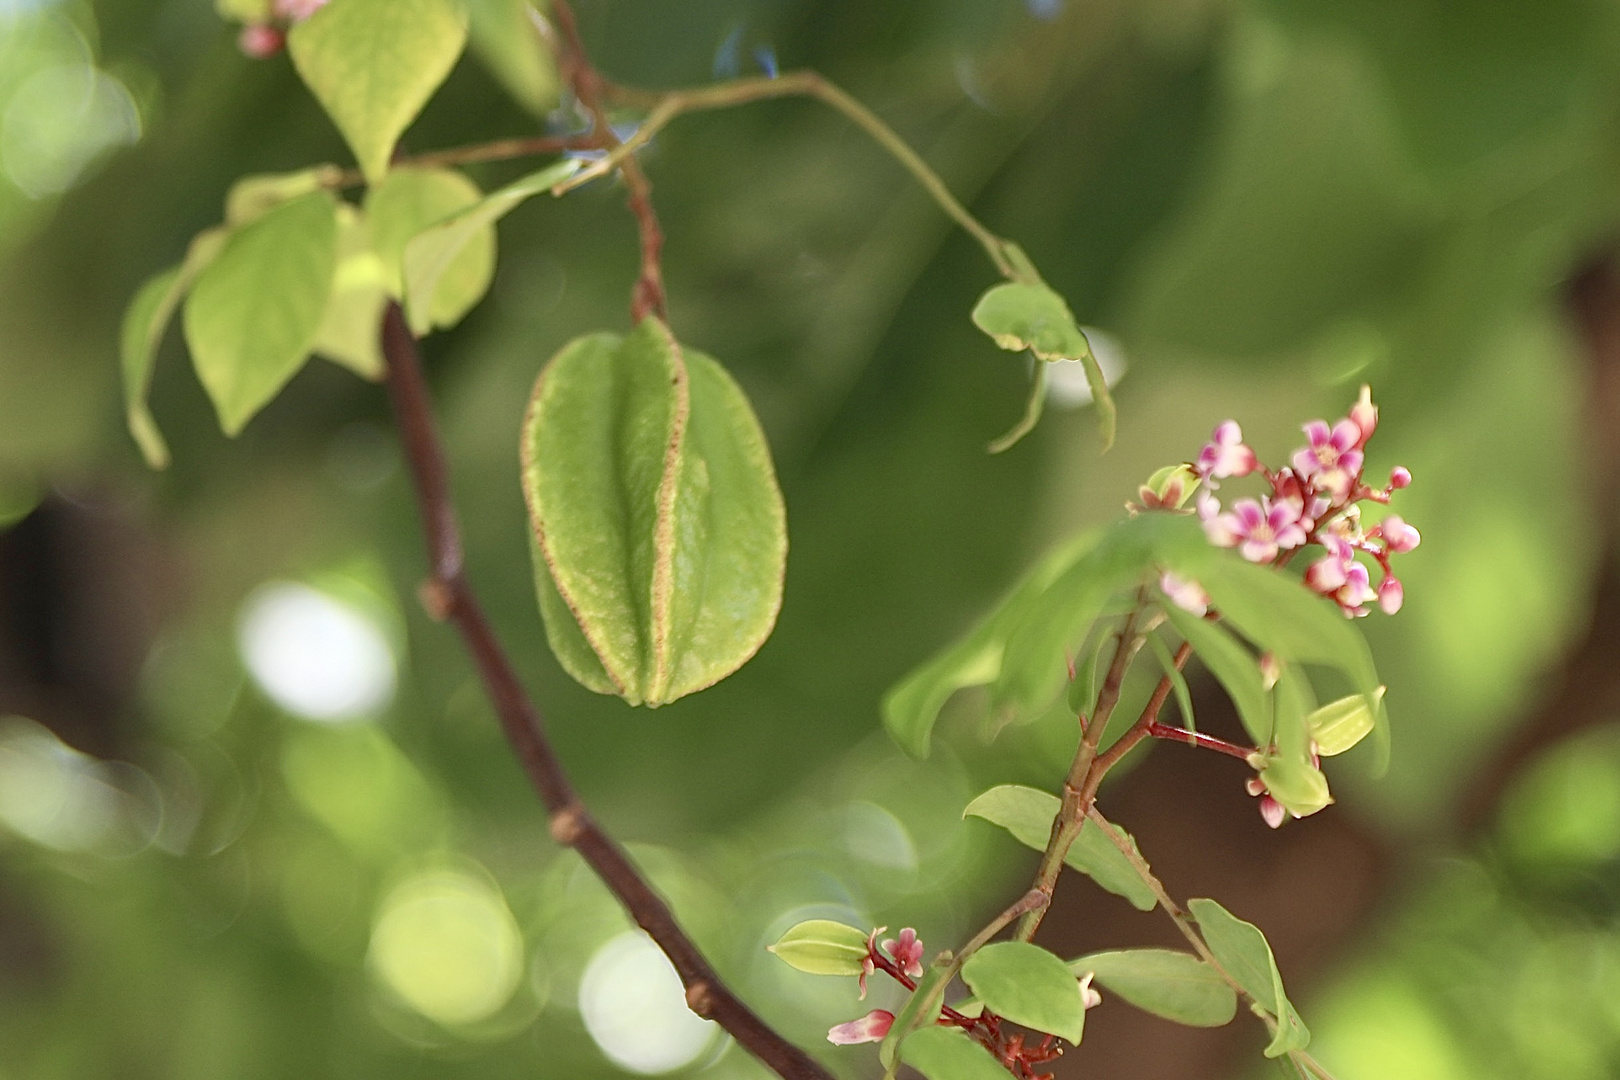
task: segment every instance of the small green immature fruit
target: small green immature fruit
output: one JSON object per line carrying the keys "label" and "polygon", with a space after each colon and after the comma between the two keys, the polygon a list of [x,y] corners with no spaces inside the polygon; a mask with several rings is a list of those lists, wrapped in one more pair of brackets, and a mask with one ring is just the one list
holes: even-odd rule
{"label": "small green immature fruit", "polygon": [[1334,756],[1349,750],[1374,730],[1386,687],[1379,686],[1373,694],[1352,694],[1322,706],[1306,716],[1306,726],[1320,756]]}
{"label": "small green immature fruit", "polygon": [[595,333],[572,341],[543,369],[534,391],[523,432],[523,483],[533,530],[537,591],[550,645],[564,668],[587,688],[621,696],[632,705],[659,706],[711,685],[740,668],[769,636],[780,607],[787,546],[785,511],[763,433],[741,389],[715,360],[679,346],[664,323],[649,316],[627,335]]}
{"label": "small green immature fruit", "polygon": [[857,928],[831,920],[817,920],[798,923],[767,949],[796,970],[817,975],[862,976],[868,954],[869,934]]}

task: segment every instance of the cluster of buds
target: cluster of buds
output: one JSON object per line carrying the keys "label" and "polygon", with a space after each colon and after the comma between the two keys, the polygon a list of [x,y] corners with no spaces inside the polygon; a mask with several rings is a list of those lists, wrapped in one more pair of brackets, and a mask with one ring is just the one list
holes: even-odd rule
{"label": "cluster of buds", "polygon": [[250,22],[243,26],[238,37],[238,47],[243,54],[254,59],[265,59],[278,53],[284,48],[288,29],[308,18],[327,4],[330,0],[274,0],[267,6],[266,19]]}
{"label": "cluster of buds", "polygon": [[[1390,556],[1411,551],[1421,542],[1418,531],[1393,513],[1369,528],[1362,525],[1361,502],[1388,505],[1394,492],[1411,484],[1410,471],[1396,466],[1383,488],[1370,487],[1364,480],[1364,447],[1377,428],[1378,412],[1365,385],[1348,415],[1333,424],[1315,419],[1302,427],[1308,442],[1293,453],[1290,465],[1272,471],[1244,444],[1240,426],[1231,419],[1219,425],[1195,461],[1184,468],[1202,487],[1196,500],[1197,513],[1212,544],[1237,548],[1245,559],[1259,564],[1284,564],[1313,543],[1326,551],[1306,571],[1305,583],[1315,592],[1335,600],[1347,617],[1363,616],[1374,599],[1387,615],[1401,610],[1404,589],[1390,566]],[[1272,487],[1269,495],[1237,499],[1225,511],[1215,493],[1222,480],[1246,476],[1257,473]],[[1172,582],[1166,591],[1191,610],[1199,604],[1195,588],[1186,582]],[[1368,556],[1378,567],[1382,578],[1375,590],[1367,566],[1356,558],[1357,552]],[[1183,499],[1184,481],[1175,494]]]}

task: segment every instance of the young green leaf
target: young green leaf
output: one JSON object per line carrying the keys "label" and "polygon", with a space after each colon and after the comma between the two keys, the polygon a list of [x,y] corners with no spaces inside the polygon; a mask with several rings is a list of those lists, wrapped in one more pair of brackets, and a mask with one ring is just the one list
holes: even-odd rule
{"label": "young green leaf", "polygon": [[[364,204],[372,247],[385,269],[388,292],[398,298],[405,298],[403,262],[408,243],[426,229],[479,203],[483,195],[472,181],[457,171],[435,168],[403,167],[392,170],[381,182],[368,191]],[[436,277],[430,297],[417,300],[431,328],[453,327],[485,294],[493,277],[496,260],[496,236],[492,221],[470,231],[462,244]]]}
{"label": "young green leaf", "polygon": [[1062,297],[1042,283],[1016,282],[994,286],[981,296],[972,313],[974,323],[1004,349],[1015,351],[1030,350],[1040,361],[1077,360],[1082,362],[1096,407],[1106,449],[1113,445],[1116,420],[1116,410],[1100,367],[1085,336],[1074,319]]}
{"label": "young green leaf", "polygon": [[1070,540],[1045,556],[997,607],[960,640],[912,672],[887,692],[882,703],[883,721],[893,740],[914,757],[928,756],[932,729],[944,704],[959,689],[991,683],[1000,672],[1006,636],[1025,608],[1064,570],[1093,546],[1097,536],[1091,532]]}
{"label": "young green leaf", "polygon": [[1311,1035],[1285,995],[1281,975],[1264,934],[1254,925],[1237,918],[1213,899],[1192,899],[1187,906],[1197,921],[1204,940],[1219,963],[1244,991],[1278,1021],[1274,1039],[1265,1051],[1267,1057],[1277,1057],[1296,1049],[1304,1049],[1309,1043]]}
{"label": "young green leaf", "polygon": [[[743,393],[715,361],[695,351],[682,351],[662,323],[649,317],[624,339],[612,334],[591,334],[568,345],[547,365],[536,385],[523,437],[524,485],[535,535],[551,581],[617,693],[633,704],[661,705],[710,685],[739,668],[767,638],[779,609],[786,552],[785,514],[764,437]],[[559,613],[542,599],[548,623]],[[548,631],[553,641],[571,631]]]}
{"label": "young green leaf", "polygon": [[225,221],[230,226],[244,225],[283,203],[330,185],[340,172],[334,165],[320,165],[311,168],[285,173],[250,175],[237,180],[228,191],[225,202]]}
{"label": "young green leaf", "polygon": [[1085,1008],[1077,978],[1055,954],[1028,942],[1007,941],[987,945],[968,957],[961,967],[961,976],[985,1008],[1023,1026],[1062,1037],[1075,1045],[1081,1042],[1085,1019]]}
{"label": "young green leaf", "polygon": [[900,1047],[900,1059],[930,1080],[1006,1080],[1008,1072],[986,1048],[957,1027],[933,1026],[914,1031]]}
{"label": "young green leaf", "polygon": [[483,242],[485,236],[493,247],[493,225],[523,201],[552,187],[578,170],[581,162],[566,158],[521,178],[414,235],[405,245],[402,260],[403,296],[409,322],[414,333],[425,334],[433,327],[442,281],[448,277],[454,277],[467,249]]}
{"label": "young green leaf", "polygon": [[334,199],[322,190],[291,200],[234,232],[195,282],[184,306],[183,325],[195,368],[218,413],[223,431],[234,436],[285,384],[306,360],[324,316],[333,281],[338,229]]}
{"label": "young green leaf", "polygon": [[[1000,785],[981,793],[964,809],[964,817],[977,816],[1005,829],[1026,846],[1043,852],[1050,838],[1052,823],[1061,806],[1061,801],[1056,795],[1021,785]],[[1128,860],[1094,823],[1087,820],[1065,858],[1065,864],[1087,875],[1103,888],[1124,898],[1139,910],[1148,911],[1156,907],[1157,899]]]}
{"label": "young green leaf", "polygon": [[816,975],[857,976],[863,974],[863,963],[868,955],[868,934],[864,931],[835,921],[818,919],[799,923],[787,930],[768,950],[797,970]]}
{"label": "young green leaf", "polygon": [[352,206],[341,202],[337,207],[338,232],[336,268],[330,297],[312,348],[313,352],[370,380],[381,380],[385,371],[379,336],[382,314],[388,299],[385,270],[381,261],[372,249],[364,216]]}
{"label": "young green leaf", "polygon": [[1270,703],[1255,656],[1225,629],[1167,602],[1160,605],[1172,625],[1193,647],[1194,654],[1222,685],[1236,706],[1245,730],[1257,746],[1269,746],[1273,727]]}
{"label": "young green leaf", "polygon": [[395,144],[454,66],[467,40],[467,19],[464,6],[456,0],[333,0],[289,32],[287,47],[297,71],[348,142],[368,182],[375,183],[386,173]]}
{"label": "young green leaf", "polygon": [[1173,950],[1144,948],[1093,953],[1069,962],[1068,969],[1078,977],[1093,973],[1096,984],[1145,1011],[1188,1026],[1219,1027],[1233,1020],[1237,1006],[1236,994],[1215,969],[1192,954]]}
{"label": "young green leaf", "polygon": [[194,238],[182,263],[149,279],[137,292],[126,310],[120,332],[120,355],[125,397],[127,424],[149,467],[156,469],[166,468],[170,459],[168,447],[150,411],[147,400],[155,361],[165,330],[196,276],[207,266],[223,247],[226,236],[224,229],[210,229]]}
{"label": "young green leaf", "polygon": [[533,8],[529,0],[470,0],[471,44],[478,57],[520,105],[536,116],[544,118],[558,103],[559,79],[551,50],[542,38],[532,18]]}

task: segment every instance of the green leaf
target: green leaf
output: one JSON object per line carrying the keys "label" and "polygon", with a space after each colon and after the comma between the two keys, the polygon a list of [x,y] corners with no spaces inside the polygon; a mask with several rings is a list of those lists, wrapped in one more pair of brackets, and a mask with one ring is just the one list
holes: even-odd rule
{"label": "green leaf", "polygon": [[[449,169],[404,167],[393,170],[366,194],[365,205],[371,245],[385,269],[389,294],[405,299],[403,262],[409,242],[421,232],[481,202],[482,194],[476,185],[461,173]],[[416,301],[425,321],[422,329],[452,327],[485,295],[493,277],[496,259],[496,233],[492,220],[468,231],[460,245],[435,277],[430,292],[424,292]]]}
{"label": "green leaf", "polygon": [[[649,317],[626,337],[599,333],[575,339],[548,364],[536,385],[524,434],[524,486],[538,547],[559,595],[617,693],[633,704],[661,705],[713,684],[741,666],[769,636],[779,609],[786,552],[785,514],[765,439],[743,393],[715,361],[695,351],[682,351],[663,324]],[[542,612],[552,623],[558,606],[542,602]],[[554,642],[568,632],[547,630]]]}
{"label": "green leaf", "polygon": [[860,929],[830,920],[811,920],[799,923],[787,930],[775,944],[766,948],[796,970],[816,975],[857,976],[863,974],[863,963],[868,957],[868,934]]}
{"label": "green leaf", "polygon": [[1099,633],[1095,642],[1085,652],[1085,659],[1078,667],[1070,683],[1066,701],[1070,712],[1076,716],[1089,715],[1094,706],[1098,692],[1098,673],[1102,654],[1113,635],[1109,633]]}
{"label": "green leaf", "polygon": [[273,15],[273,0],[214,0],[215,11],[221,17],[230,21],[245,23],[265,23],[270,21]]}
{"label": "green leaf", "polygon": [[1234,1018],[1237,1004],[1236,994],[1215,969],[1192,954],[1174,950],[1144,948],[1093,953],[1069,962],[1068,969],[1076,975],[1094,974],[1096,984],[1143,1010],[1178,1023],[1199,1027],[1221,1027]]}
{"label": "green leaf", "polygon": [[1148,634],[1148,642],[1158,661],[1165,676],[1170,679],[1184,726],[1189,730],[1196,731],[1196,723],[1191,700],[1190,690],[1180,669],[1176,667],[1174,657],[1164,642],[1156,633]]}
{"label": "green leaf", "polygon": [[947,956],[942,955],[934,960],[919,981],[917,987],[896,1015],[889,1032],[880,1045],[879,1050],[880,1061],[886,1066],[886,1077],[895,1075],[899,1048],[914,1031],[931,1026],[939,1016],[944,993],[952,977],[951,962]]}
{"label": "green leaf", "polygon": [[337,224],[334,200],[328,192],[315,192],[284,204],[234,232],[207,268],[198,276],[184,307],[183,326],[196,370],[216,408],[224,432],[234,436],[256,412],[272,399],[305,361],[323,318],[332,284],[336,258]]}
{"label": "green leaf", "polygon": [[994,700],[1012,705],[1020,715],[1033,716],[1044,710],[1058,693],[1067,668],[1067,662],[1115,593],[1142,583],[1156,564],[1175,557],[1188,544],[1207,549],[1207,542],[1196,520],[1184,515],[1144,514],[1118,522],[1103,534],[1093,549],[1058,575],[1041,595],[1027,605],[1008,635],[1003,662],[993,690]]}
{"label": "green leaf", "polygon": [[124,387],[127,424],[149,467],[156,469],[166,468],[170,460],[168,447],[150,411],[147,400],[157,353],[168,324],[196,276],[207,266],[223,247],[226,237],[224,229],[210,229],[194,238],[182,263],[149,279],[131,300],[122,323],[120,338],[120,356]]}
{"label": "green leaf", "polygon": [[1073,1044],[1080,1043],[1084,1029],[1085,1009],[1078,981],[1059,957],[1034,944],[1018,941],[1005,941],[984,946],[964,961],[960,976],[986,1008],[1022,1026],[1063,1037]]}
{"label": "green leaf", "polygon": [[1083,534],[1054,549],[1030,570],[1012,592],[964,637],[905,677],[885,694],[882,705],[883,723],[897,744],[917,758],[928,756],[932,729],[945,702],[959,689],[991,683],[999,675],[1007,635],[1024,610],[1059,574],[1095,544],[1096,534]]}
{"label": "green leaf", "polygon": [[1116,410],[1101,369],[1084,334],[1080,329],[1063,298],[1044,284],[1027,282],[1012,282],[994,286],[981,296],[972,313],[974,323],[1004,349],[1015,351],[1029,350],[1042,361],[1077,360],[1082,362],[1098,413],[1105,449],[1113,445],[1116,422]]}
{"label": "green leaf", "polygon": [[1195,655],[1226,690],[1237,708],[1245,730],[1257,746],[1269,746],[1272,730],[1271,709],[1256,657],[1234,637],[1220,626],[1187,612],[1170,601],[1160,605],[1171,624],[1193,647]]}
{"label": "green leaf", "polygon": [[287,49],[298,72],[348,142],[368,182],[375,183],[386,173],[396,142],[449,73],[463,49],[467,34],[466,11],[458,0],[333,0],[289,32]]}
{"label": "green leaf", "polygon": [[533,114],[543,118],[556,106],[559,94],[559,80],[552,52],[542,39],[532,18],[533,6],[526,0],[470,0],[471,44],[479,58],[516,101]]}
{"label": "green leaf", "polygon": [[490,194],[479,201],[419,232],[405,246],[402,261],[404,302],[411,328],[418,335],[427,333],[434,324],[442,280],[454,277],[466,250],[481,243],[481,237],[490,237],[489,243],[493,246],[493,225],[523,201],[552,187],[578,170],[581,162],[566,158],[526,176]]}
{"label": "green leaf", "polygon": [[327,307],[312,347],[313,352],[345,367],[366,379],[380,380],[384,373],[384,361],[381,350],[380,329],[383,311],[388,299],[385,268],[372,249],[364,216],[352,206],[341,203],[337,207],[338,232],[336,268]]}
{"label": "green leaf", "polygon": [[1307,679],[1297,665],[1285,664],[1280,669],[1274,692],[1274,724],[1273,741],[1280,756],[1289,761],[1306,764],[1310,762],[1310,741],[1306,717],[1315,707],[1314,695]]}
{"label": "green leaf", "polygon": [[[981,793],[964,809],[964,817],[977,816],[1007,830],[1021,843],[1037,851],[1044,851],[1050,839],[1052,823],[1062,804],[1057,795],[1020,785],[1000,785]],[[1156,907],[1157,899],[1128,860],[1091,820],[1087,820],[1064,860],[1067,865],[1087,875],[1103,888],[1123,897],[1139,910],[1148,911]]]}
{"label": "green leaf", "polygon": [[986,1048],[957,1027],[932,1026],[913,1032],[901,1046],[900,1059],[930,1080],[1006,1080],[1008,1072]]}
{"label": "green leaf", "polygon": [[1257,927],[1234,916],[1213,899],[1192,899],[1188,905],[1212,954],[1224,969],[1250,997],[1279,1021],[1274,1037],[1264,1052],[1267,1057],[1277,1057],[1289,1051],[1308,1047],[1311,1035],[1285,995],[1281,975],[1265,936]]}
{"label": "green leaf", "polygon": [[1319,754],[1323,756],[1335,756],[1352,748],[1375,728],[1385,689],[1382,685],[1372,696],[1359,693],[1352,694],[1322,706],[1306,717],[1306,726]]}
{"label": "green leaf", "polygon": [[246,224],[287,201],[330,186],[341,171],[331,165],[321,165],[310,168],[286,173],[250,175],[237,180],[228,191],[225,202],[225,220],[228,225],[235,226]]}

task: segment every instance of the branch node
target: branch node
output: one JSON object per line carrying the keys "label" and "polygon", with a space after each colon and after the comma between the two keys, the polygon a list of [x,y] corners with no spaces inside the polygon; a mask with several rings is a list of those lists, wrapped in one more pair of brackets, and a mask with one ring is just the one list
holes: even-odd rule
{"label": "branch node", "polygon": [[449,583],[438,577],[424,579],[418,590],[418,600],[430,618],[438,622],[444,622],[450,616],[454,603],[454,593]]}
{"label": "branch node", "polygon": [[685,999],[688,1008],[697,1015],[706,1019],[710,1018],[714,1003],[713,987],[705,980],[699,980],[694,982],[686,988]]}
{"label": "branch node", "polygon": [[548,828],[551,838],[561,846],[571,847],[586,830],[588,819],[584,807],[577,802],[570,804],[555,812],[550,816]]}

